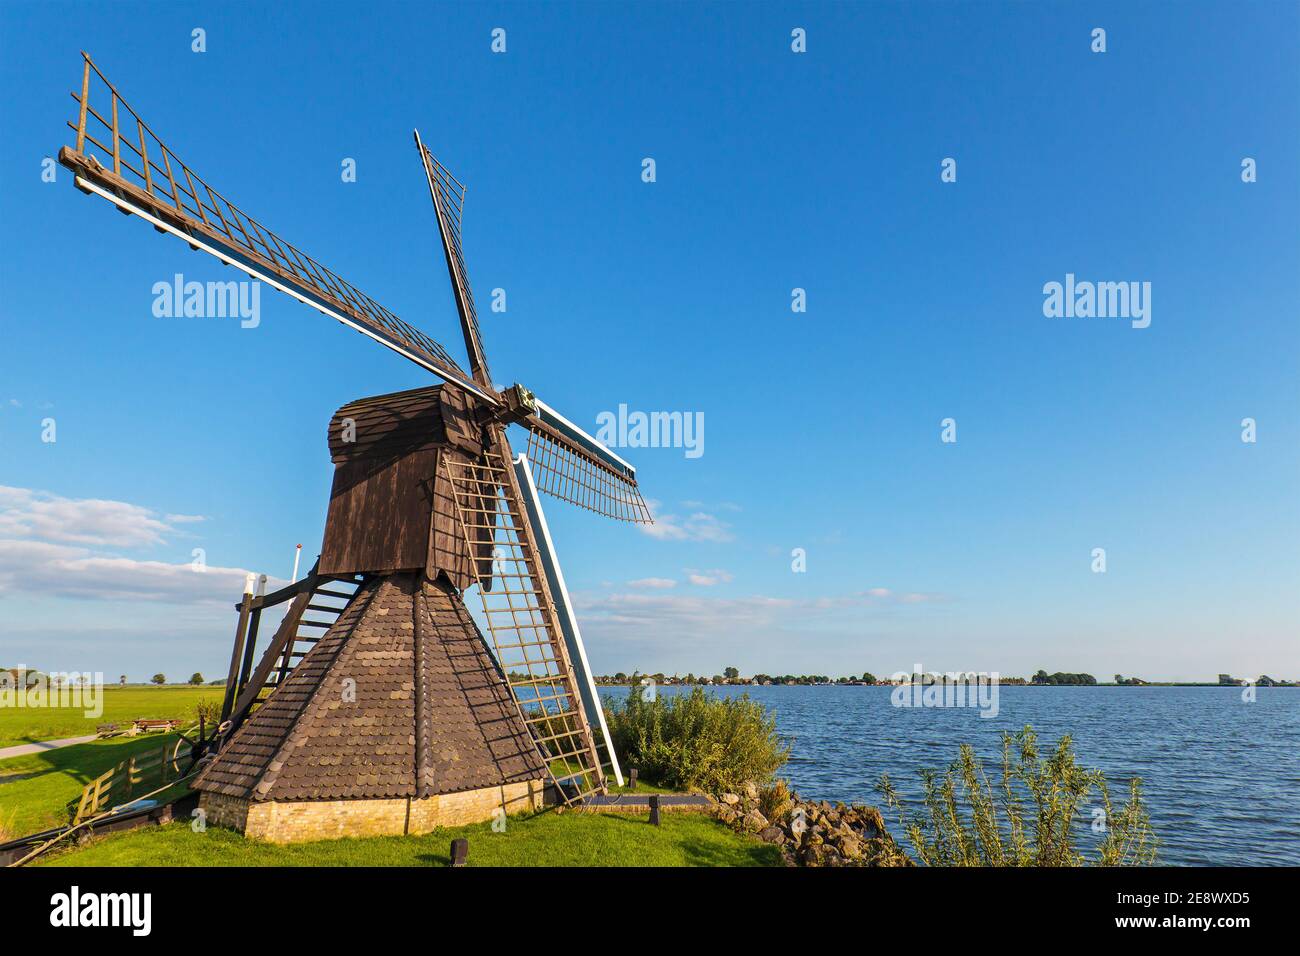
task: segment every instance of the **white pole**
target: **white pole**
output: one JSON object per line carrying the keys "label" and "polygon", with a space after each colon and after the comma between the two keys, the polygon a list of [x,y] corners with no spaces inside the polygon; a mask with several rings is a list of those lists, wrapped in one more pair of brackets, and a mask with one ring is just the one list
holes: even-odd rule
{"label": "white pole", "polygon": [[296,582],[298,575],[302,545],[300,543],[296,545],[293,569],[291,580],[291,584]]}

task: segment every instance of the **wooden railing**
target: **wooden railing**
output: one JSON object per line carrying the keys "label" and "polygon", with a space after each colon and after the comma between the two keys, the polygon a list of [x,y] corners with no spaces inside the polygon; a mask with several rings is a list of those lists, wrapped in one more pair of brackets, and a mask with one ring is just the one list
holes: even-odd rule
{"label": "wooden railing", "polygon": [[74,825],[95,816],[107,809],[127,803],[134,799],[183,779],[190,762],[191,745],[182,738],[163,745],[157,749],[134,755],[87,783],[84,788],[73,819]]}

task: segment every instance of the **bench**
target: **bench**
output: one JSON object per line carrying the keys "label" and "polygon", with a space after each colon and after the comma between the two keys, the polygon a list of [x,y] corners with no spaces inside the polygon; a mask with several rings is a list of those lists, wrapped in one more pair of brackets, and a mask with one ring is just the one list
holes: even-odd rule
{"label": "bench", "polygon": [[177,729],[180,725],[180,721],[176,719],[155,719],[139,718],[134,721],[130,733],[132,734],[160,732],[165,733]]}

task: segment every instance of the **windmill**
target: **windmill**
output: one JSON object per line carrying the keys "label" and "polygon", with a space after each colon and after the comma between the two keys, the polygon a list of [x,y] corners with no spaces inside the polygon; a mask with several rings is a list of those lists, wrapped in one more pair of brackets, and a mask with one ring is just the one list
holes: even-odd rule
{"label": "windmill", "polygon": [[[195,784],[210,819],[271,840],[417,831],[472,821],[546,800],[575,802],[622,780],[538,491],[620,521],[650,522],[632,466],[517,383],[499,390],[490,374],[463,253],[461,227],[465,189],[416,137],[468,357],[468,372],[439,344],[229,202],[168,149],[84,53],[74,144],[58,153],[79,188],[317,310],[430,372],[440,384],[352,401],[332,416],[327,435],[335,471],[320,558],[302,579],[268,595],[249,586],[241,602],[217,741]],[[258,657],[258,634],[263,610],[288,602],[284,618]],[[478,591],[485,628],[479,629],[463,600],[470,589]],[[515,456],[506,433],[513,425],[527,435],[526,452]]]}

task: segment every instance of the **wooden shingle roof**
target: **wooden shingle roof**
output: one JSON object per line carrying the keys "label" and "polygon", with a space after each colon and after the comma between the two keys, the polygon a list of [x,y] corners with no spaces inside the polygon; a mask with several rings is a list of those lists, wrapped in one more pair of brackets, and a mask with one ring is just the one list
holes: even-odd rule
{"label": "wooden shingle roof", "polygon": [[259,801],[285,801],[420,797],[471,790],[544,777],[545,767],[474,622],[454,589],[443,579],[433,582],[410,572],[372,578],[281,687],[240,728],[230,743],[198,777],[194,788]]}

